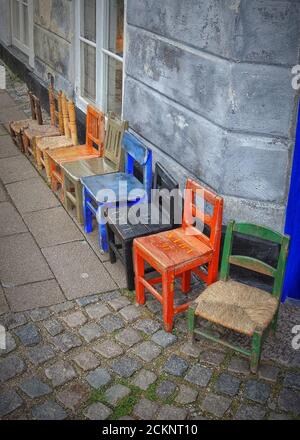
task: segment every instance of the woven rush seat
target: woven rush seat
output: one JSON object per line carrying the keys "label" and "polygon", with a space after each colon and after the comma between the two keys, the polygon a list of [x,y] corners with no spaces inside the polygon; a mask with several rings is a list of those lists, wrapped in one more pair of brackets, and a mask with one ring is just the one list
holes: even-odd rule
{"label": "woven rush seat", "polygon": [[278,306],[278,299],[263,290],[246,285],[235,281],[230,280],[226,282],[219,281],[207,287],[196,301],[197,307],[195,311],[195,315],[235,331],[251,336],[253,335],[254,331],[259,331],[264,329],[269,325],[273,318]]}
{"label": "woven rush seat", "polygon": [[67,136],[64,136],[60,135],[62,136],[46,137],[47,138],[42,137],[37,139],[36,144],[37,148],[41,150],[49,149],[49,150],[71,146],[73,146],[72,138],[68,138]]}
{"label": "woven rush seat", "polygon": [[11,127],[15,134],[20,134],[22,130],[29,128],[34,128],[38,126],[39,125],[37,120],[27,119],[23,120],[17,121],[11,123]]}

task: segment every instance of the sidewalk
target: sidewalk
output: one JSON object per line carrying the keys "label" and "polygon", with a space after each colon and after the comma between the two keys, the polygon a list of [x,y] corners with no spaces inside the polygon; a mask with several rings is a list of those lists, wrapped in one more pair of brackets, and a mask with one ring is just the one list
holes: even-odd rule
{"label": "sidewalk", "polygon": [[[127,292],[124,271],[121,264],[111,265],[107,256],[100,253],[97,242],[97,230],[87,237],[74,219],[66,211],[32,164],[14,145],[6,130],[8,121],[23,119],[30,115],[25,85],[9,76],[7,91],[0,91],[0,321],[7,330],[7,351],[0,350],[0,419],[131,419],[157,418],[162,419],[289,419],[300,418],[300,350],[294,350],[291,344],[293,326],[300,325],[300,308],[287,305],[282,306],[277,337],[268,339],[264,347],[262,364],[258,377],[249,373],[248,362],[229,351],[201,339],[193,348],[187,341],[185,315],[177,317],[174,334],[167,334],[162,330],[161,305],[149,296],[145,307],[136,307],[134,293]],[[196,294],[202,286],[196,281],[192,289]],[[45,123],[50,118],[44,114]]]}

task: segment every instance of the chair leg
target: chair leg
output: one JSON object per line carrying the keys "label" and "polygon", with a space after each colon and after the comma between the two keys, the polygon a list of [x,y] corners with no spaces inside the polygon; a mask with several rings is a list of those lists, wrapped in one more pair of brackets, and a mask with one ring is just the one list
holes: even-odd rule
{"label": "chair leg", "polygon": [[217,281],[218,273],[218,260],[215,258],[213,258],[208,264],[207,284],[208,285],[210,285]]}
{"label": "chair leg", "polygon": [[144,277],[145,271],[144,265],[144,261],[143,257],[139,255],[138,249],[134,247],[134,258],[135,278],[135,282],[136,298],[137,304],[144,305],[145,303],[145,289],[143,285],[140,281],[139,279]]}
{"label": "chair leg", "polygon": [[186,294],[190,291],[191,287],[191,271],[187,271],[182,274],[182,292]]}
{"label": "chair leg", "polygon": [[47,180],[50,185],[51,183],[51,171],[54,166],[52,163],[51,159],[50,159],[48,154],[47,151],[44,151],[44,159],[45,169],[47,177]]}
{"label": "chair leg", "polygon": [[194,331],[196,318],[195,315],[195,308],[194,306],[190,306],[188,310],[188,330],[190,342],[193,343],[195,338],[194,337]]}
{"label": "chair leg", "polygon": [[259,363],[261,354],[262,340],[262,334],[258,332],[254,332],[252,339],[251,357],[250,360],[250,369],[252,373],[256,373],[258,368]]}
{"label": "chair leg", "polygon": [[71,210],[72,206],[72,204],[70,200],[67,196],[67,192],[70,191],[70,183],[69,179],[65,176],[64,175],[63,184],[63,188],[62,186],[64,204],[66,210],[69,211]]}
{"label": "chair leg", "polygon": [[92,213],[87,204],[87,202],[90,202],[90,197],[86,191],[85,192],[85,188],[83,188],[83,207],[84,225],[84,229],[85,233],[91,233],[93,229],[92,226]]}
{"label": "chair leg", "polygon": [[43,167],[41,159],[42,154],[40,149],[36,147],[35,152],[36,150],[36,161],[37,167],[40,172],[42,171]]}
{"label": "chair leg", "polygon": [[78,181],[79,182],[74,182],[75,189],[76,207],[76,214],[78,222],[82,225],[84,223],[83,214],[83,206],[82,191],[82,187],[80,182]]}
{"label": "chair leg", "polygon": [[279,313],[279,309],[278,309],[274,316],[272,321],[271,324],[271,331],[273,335],[275,335],[277,328],[278,319]]}
{"label": "chair leg", "polygon": [[175,277],[173,273],[166,272],[162,274],[162,286],[163,308],[163,314],[164,328],[166,332],[171,333],[173,328],[174,310],[174,287]]}
{"label": "chair leg", "polygon": [[19,133],[17,134],[16,135],[16,140],[18,145],[20,149],[23,154],[26,154],[26,150],[24,136],[23,136]]}
{"label": "chair leg", "polygon": [[125,266],[126,270],[126,276],[128,289],[129,291],[133,291],[135,289],[134,276],[133,260],[132,251],[132,243],[130,242],[126,242],[124,246],[124,252],[126,264]]}
{"label": "chair leg", "polygon": [[106,226],[107,232],[107,236],[109,253],[110,261],[111,264],[115,264],[117,260],[116,254],[115,253],[111,245],[111,244],[115,245],[115,235],[108,222]]}
{"label": "chair leg", "polygon": [[102,206],[98,206],[97,223],[98,221],[98,238],[99,246],[102,251],[106,253],[108,252],[108,245],[106,231],[106,227],[104,214],[104,210]]}

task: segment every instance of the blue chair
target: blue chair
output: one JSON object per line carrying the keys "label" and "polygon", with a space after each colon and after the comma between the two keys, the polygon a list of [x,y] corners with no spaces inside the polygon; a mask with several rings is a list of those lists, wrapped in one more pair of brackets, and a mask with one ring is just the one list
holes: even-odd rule
{"label": "blue chair", "polygon": [[[147,148],[134,136],[131,133],[125,132],[123,138],[123,147],[125,154],[125,172],[114,173],[103,175],[84,177],[80,179],[83,187],[83,203],[84,229],[86,233],[91,233],[93,229],[93,216],[97,218],[99,245],[104,252],[108,252],[108,244],[105,222],[105,215],[108,208],[118,207],[126,205],[129,207],[137,203],[151,201],[152,173],[152,151]],[[134,168],[135,164],[139,164],[142,169],[143,178],[141,183],[134,175]],[[125,192],[121,189],[127,186],[127,191]]]}

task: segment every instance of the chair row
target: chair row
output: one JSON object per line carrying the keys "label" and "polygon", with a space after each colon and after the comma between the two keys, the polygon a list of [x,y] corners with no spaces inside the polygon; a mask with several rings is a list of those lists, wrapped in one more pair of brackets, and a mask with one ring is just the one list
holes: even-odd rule
{"label": "chair row", "polygon": [[[86,234],[93,231],[93,218],[98,222],[99,246],[103,252],[109,252],[111,263],[121,260],[125,267],[129,290],[136,290],[137,304],[145,304],[145,290],[161,302],[165,331],[172,332],[175,315],[188,310],[188,323],[191,339],[197,334],[237,350],[250,357],[252,371],[256,371],[260,356],[262,341],[269,330],[275,330],[283,282],[289,242],[289,238],[270,229],[255,225],[230,222],[226,233],[219,282],[218,280],[220,247],[222,231],[223,198],[191,179],[187,179],[183,202],[178,193],[179,185],[161,163],[156,163],[153,177],[152,172],[152,151],[128,130],[128,122],[119,120],[113,113],[106,116],[94,107],[88,105],[86,124],[86,144],[78,145],[76,117],[74,103],[67,100],[62,92],[57,93],[49,87],[49,100],[51,124],[44,126],[39,100],[29,91],[32,114],[32,119],[10,123],[11,136],[24,153],[32,155],[40,172],[44,167],[51,189],[58,193],[67,210],[75,207],[78,221],[83,224]],[[251,236],[277,244],[279,248],[278,265],[274,267],[256,259],[232,253],[234,234]],[[216,338],[213,334],[195,328],[196,317],[249,336],[252,340],[251,350],[247,350]],[[272,296],[261,290],[230,280],[230,265],[242,267],[274,278]],[[177,306],[174,300],[176,279],[180,279],[181,289],[185,296],[191,290],[191,274],[196,274],[207,286],[193,306],[187,299]],[[164,216],[164,206],[160,197],[154,200],[152,190],[167,190],[168,222]],[[128,213],[133,207],[144,213],[137,224],[128,219]],[[174,190],[177,197],[170,197]],[[158,220],[154,223],[150,220],[154,218]],[[200,206],[197,199],[202,198]],[[137,168],[141,176],[136,175]]]}

